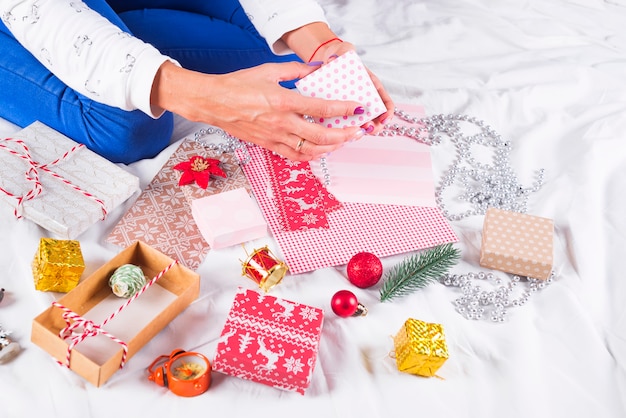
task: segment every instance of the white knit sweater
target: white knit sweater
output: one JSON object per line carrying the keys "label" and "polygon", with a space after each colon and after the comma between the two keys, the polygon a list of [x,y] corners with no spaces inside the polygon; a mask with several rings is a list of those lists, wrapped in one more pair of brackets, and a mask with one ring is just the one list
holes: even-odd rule
{"label": "white knit sweater", "polygon": [[[163,112],[159,109],[153,109],[150,105],[150,93],[156,72],[164,61],[172,59],[162,54],[152,46],[124,32],[79,0],[0,0],[0,12],[4,23],[18,41],[55,75],[73,89],[96,101],[127,110],[139,109],[156,119]],[[287,47],[280,39],[283,34],[311,22],[320,21],[326,22],[322,8],[313,0],[242,0],[241,3],[252,22],[276,54],[285,54],[290,52]]]}

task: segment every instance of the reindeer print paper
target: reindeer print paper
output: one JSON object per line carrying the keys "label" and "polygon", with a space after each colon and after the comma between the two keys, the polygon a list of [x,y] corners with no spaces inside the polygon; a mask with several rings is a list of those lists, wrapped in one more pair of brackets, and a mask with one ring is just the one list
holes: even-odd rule
{"label": "reindeer print paper", "polygon": [[318,118],[314,120],[327,127],[338,128],[353,126],[361,126],[385,112],[386,108],[367,71],[360,58],[354,51],[350,51],[329,62],[310,74],[296,82],[296,88],[302,95],[313,97],[336,100],[352,100],[360,103],[364,108],[365,112],[359,115]]}
{"label": "reindeer print paper", "polygon": [[266,150],[267,167],[270,178],[273,198],[283,230],[288,231],[305,230],[315,228],[328,228],[327,213],[341,207],[341,203],[331,194],[327,190],[313,173],[308,162],[295,162],[276,155]]}
{"label": "reindeer print paper", "polygon": [[282,390],[298,392],[304,394],[311,381],[316,361],[323,322],[323,313],[321,309],[298,303],[239,287],[216,348],[213,370],[236,377],[272,386]]}

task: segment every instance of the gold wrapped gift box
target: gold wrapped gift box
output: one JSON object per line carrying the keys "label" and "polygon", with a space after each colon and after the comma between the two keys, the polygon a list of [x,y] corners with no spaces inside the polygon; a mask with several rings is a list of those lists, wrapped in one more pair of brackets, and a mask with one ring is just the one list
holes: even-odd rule
{"label": "gold wrapped gift box", "polygon": [[440,324],[430,323],[414,319],[408,319],[394,338],[395,354],[398,370],[411,374],[415,374],[427,377],[432,377],[448,358],[448,351],[443,328]]}
{"label": "gold wrapped gift box", "polygon": [[32,267],[35,289],[41,291],[68,292],[77,286],[85,267],[85,266],[79,242],[74,240],[61,240],[49,238],[41,238],[40,242],[32,263]]}

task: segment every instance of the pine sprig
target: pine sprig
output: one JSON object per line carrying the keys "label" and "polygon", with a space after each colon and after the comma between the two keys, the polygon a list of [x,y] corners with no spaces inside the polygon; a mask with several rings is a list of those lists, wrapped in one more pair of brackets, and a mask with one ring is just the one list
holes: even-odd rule
{"label": "pine sprig", "polygon": [[446,274],[450,268],[458,262],[460,258],[460,251],[448,243],[431,248],[409,257],[394,267],[386,274],[380,293],[380,301],[384,302],[399,297],[405,296],[437,280],[442,276]]}

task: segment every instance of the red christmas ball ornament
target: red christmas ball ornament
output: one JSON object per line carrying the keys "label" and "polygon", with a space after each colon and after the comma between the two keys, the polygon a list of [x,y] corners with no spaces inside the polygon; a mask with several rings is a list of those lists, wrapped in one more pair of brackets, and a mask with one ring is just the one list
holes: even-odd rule
{"label": "red christmas ball ornament", "polygon": [[349,281],[356,286],[360,288],[368,288],[379,282],[383,272],[383,267],[379,258],[374,254],[367,252],[359,252],[352,257],[348,263],[347,268],[347,273]]}
{"label": "red christmas ball ornament", "polygon": [[361,316],[365,316],[367,313],[365,306],[359,303],[354,293],[348,290],[340,290],[334,294],[331,300],[331,307],[334,313],[340,317]]}

